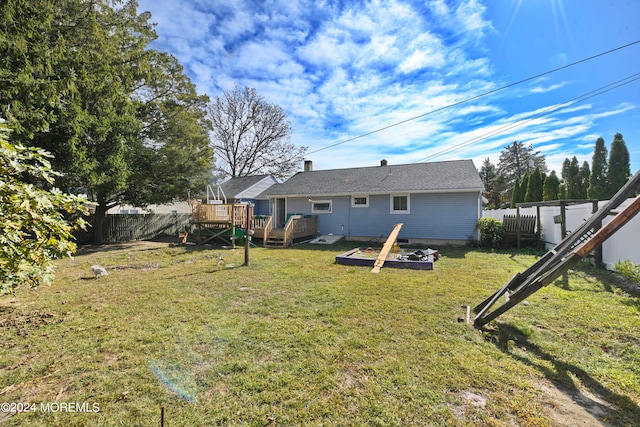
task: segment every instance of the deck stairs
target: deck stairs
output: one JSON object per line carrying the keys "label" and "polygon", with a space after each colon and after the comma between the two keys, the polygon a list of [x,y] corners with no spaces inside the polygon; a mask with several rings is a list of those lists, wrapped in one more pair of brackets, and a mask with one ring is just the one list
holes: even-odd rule
{"label": "deck stairs", "polygon": [[[634,197],[640,189],[640,171],[638,171],[616,194],[589,219],[572,233],[565,237],[560,243],[550,250],[534,264],[523,272],[515,274],[510,281],[474,308],[476,315],[473,322],[476,327],[480,327],[491,321],[521,302],[543,287],[550,284],[598,247],[640,211],[640,196],[636,196],[632,202],[619,212],[614,210],[630,197]],[[616,216],[603,227],[602,220],[611,215]],[[505,296],[505,302],[495,308],[502,296]]]}
{"label": "deck stairs", "polygon": [[288,246],[288,242],[285,239],[285,233],[284,229],[280,228],[281,229],[272,229],[264,243],[265,247],[275,248],[278,247],[284,247]]}

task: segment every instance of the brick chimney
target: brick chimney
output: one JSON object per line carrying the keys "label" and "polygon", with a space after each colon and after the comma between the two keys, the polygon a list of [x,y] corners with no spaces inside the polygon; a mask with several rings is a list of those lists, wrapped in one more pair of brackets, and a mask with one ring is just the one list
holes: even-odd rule
{"label": "brick chimney", "polygon": [[380,166],[387,166],[387,161],[386,159],[382,159],[380,162]]}
{"label": "brick chimney", "polygon": [[304,172],[309,172],[313,170],[313,165],[311,160],[305,160],[304,163]]}

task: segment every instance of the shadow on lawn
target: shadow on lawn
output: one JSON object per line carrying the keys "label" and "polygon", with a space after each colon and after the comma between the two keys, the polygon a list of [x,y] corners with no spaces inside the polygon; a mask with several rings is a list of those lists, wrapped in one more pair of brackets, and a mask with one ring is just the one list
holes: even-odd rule
{"label": "shadow on lawn", "polygon": [[[628,397],[609,390],[582,368],[560,360],[555,356],[545,351],[537,345],[529,341],[527,335],[515,326],[504,324],[497,324],[497,329],[487,331],[487,339],[491,341],[504,353],[521,362],[538,370],[559,390],[598,419],[606,418],[606,425],[614,427],[628,426],[640,419],[640,408],[633,400]],[[588,392],[597,398],[600,402],[590,397],[581,391],[574,381],[574,377],[578,379]],[[508,342],[513,342],[520,349],[525,350],[529,357],[520,356],[512,351],[514,345]]]}
{"label": "shadow on lawn", "polygon": [[[640,285],[625,277],[617,273],[602,269],[597,269],[591,266],[579,266],[573,270],[581,271],[589,276],[585,279],[592,283],[596,286],[602,285],[603,290],[592,289],[588,292],[598,292],[615,293],[622,291],[629,296],[622,301],[623,304],[634,307],[640,311]],[[555,280],[552,284],[569,292],[576,290],[571,286],[571,280],[569,272],[565,272],[562,276]]]}

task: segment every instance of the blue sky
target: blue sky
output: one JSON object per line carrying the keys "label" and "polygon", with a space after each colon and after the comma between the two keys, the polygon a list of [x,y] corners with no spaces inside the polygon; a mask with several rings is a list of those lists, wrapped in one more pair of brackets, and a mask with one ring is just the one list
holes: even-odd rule
{"label": "blue sky", "polygon": [[[292,143],[307,146],[315,170],[378,165],[382,158],[393,164],[473,158],[478,169],[487,157],[497,164],[501,149],[516,140],[529,144],[546,155],[548,167],[559,173],[563,159],[576,155],[580,163],[591,160],[596,139],[602,135],[608,149],[617,131],[623,135],[630,153],[632,174],[640,167],[640,43],[469,101],[461,101],[640,40],[640,0],[435,0],[409,1],[395,0],[351,1],[139,0],[139,11],[150,11],[159,37],[152,47],[176,55],[200,93],[215,97],[236,85],[253,87],[269,101],[283,107],[292,122]],[[605,92],[576,103],[569,102],[601,89]],[[346,141],[388,126],[386,130]]]}

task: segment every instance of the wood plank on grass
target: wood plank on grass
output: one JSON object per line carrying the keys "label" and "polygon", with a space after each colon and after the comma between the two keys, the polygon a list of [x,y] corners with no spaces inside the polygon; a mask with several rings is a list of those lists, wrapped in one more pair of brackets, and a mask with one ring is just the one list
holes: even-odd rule
{"label": "wood plank on grass", "polygon": [[392,247],[403,224],[399,223],[394,226],[394,228],[387,239],[381,251],[374,264],[374,268],[370,271],[373,273],[379,273],[382,266],[383,266],[387,256]]}

